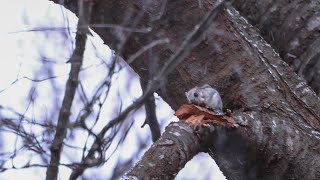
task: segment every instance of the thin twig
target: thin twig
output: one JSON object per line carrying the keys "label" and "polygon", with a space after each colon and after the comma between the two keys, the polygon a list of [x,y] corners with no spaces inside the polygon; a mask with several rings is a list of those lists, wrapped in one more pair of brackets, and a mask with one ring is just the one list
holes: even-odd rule
{"label": "thin twig", "polygon": [[[142,127],[146,124],[148,124],[150,128],[151,133],[153,142],[155,142],[161,135],[160,127],[157,119],[156,112],[156,106],[155,101],[154,94],[152,94],[146,99],[145,103],[145,107],[146,117],[144,124],[143,123]],[[148,83],[141,78],[140,79],[141,88],[144,93],[147,87]]]}

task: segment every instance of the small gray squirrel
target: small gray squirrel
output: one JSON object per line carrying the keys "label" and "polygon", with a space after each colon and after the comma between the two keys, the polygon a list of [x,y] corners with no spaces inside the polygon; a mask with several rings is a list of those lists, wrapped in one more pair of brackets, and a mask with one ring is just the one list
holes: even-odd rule
{"label": "small gray squirrel", "polygon": [[221,98],[218,91],[214,88],[207,84],[204,85],[198,88],[197,86],[193,88],[187,92],[185,92],[185,94],[187,98],[189,103],[201,106],[205,106],[208,110],[209,109],[213,110],[215,114],[220,115],[224,115],[223,110],[222,111],[223,106]]}

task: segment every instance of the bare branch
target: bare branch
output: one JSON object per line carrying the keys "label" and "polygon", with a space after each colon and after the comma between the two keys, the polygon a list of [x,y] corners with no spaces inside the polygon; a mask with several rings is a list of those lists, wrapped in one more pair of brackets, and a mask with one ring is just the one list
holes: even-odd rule
{"label": "bare branch", "polygon": [[[155,142],[161,135],[160,129],[156,114],[156,110],[155,99],[153,94],[151,94],[145,101],[145,105],[146,119],[142,127],[146,124],[148,124],[150,128],[153,142]],[[140,78],[140,82],[143,93],[146,89],[148,84],[149,83]]]}
{"label": "bare branch", "polygon": [[83,26],[87,26],[87,28],[79,28],[76,35],[76,46],[74,51],[70,59],[71,65],[70,75],[66,85],[65,94],[59,114],[58,120],[58,124],[56,128],[56,133],[52,144],[50,148],[51,153],[51,157],[49,166],[47,170],[46,177],[47,180],[53,180],[57,179],[58,171],[58,166],[60,162],[61,153],[64,139],[65,139],[67,130],[67,126],[69,122],[70,111],[72,104],[76,91],[78,84],[78,80],[80,69],[82,65],[83,57],[87,38],[88,26],[88,22],[91,15],[83,13],[83,8],[88,8],[88,12],[91,12],[92,3],[89,3],[88,6],[83,6],[84,1],[80,0],[79,3],[79,21],[78,25],[79,27]]}
{"label": "bare branch", "polygon": [[211,26],[213,21],[221,10],[223,10],[223,9],[227,4],[229,5],[234,1],[223,1],[219,3],[218,3],[214,9],[210,11],[208,15],[207,15],[199,25],[196,25],[194,29],[187,37],[183,42],[175,54],[170,58],[168,62],[166,62],[164,66],[161,70],[157,77],[153,80],[157,81],[168,75],[180,62],[182,62],[185,57],[188,56],[193,48],[198,45],[199,41],[199,40],[204,32]]}
{"label": "bare branch", "polygon": [[[75,32],[78,29],[86,29],[86,25],[81,25],[83,26],[73,27],[75,28],[69,27],[37,27],[33,29],[24,30],[8,32],[10,34],[24,33],[31,32],[35,32],[54,31],[58,31],[71,30]],[[133,28],[122,26],[111,24],[89,24],[89,27],[94,28],[108,28],[117,29],[121,30],[126,31],[137,33],[147,33],[151,31],[151,28]],[[89,31],[88,32],[89,34]]]}
{"label": "bare branch", "polygon": [[131,56],[129,58],[127,61],[128,64],[132,63],[132,62],[145,52],[150,49],[160,44],[168,43],[171,41],[167,38],[163,39],[156,40],[145,46],[141,48],[141,49]]}

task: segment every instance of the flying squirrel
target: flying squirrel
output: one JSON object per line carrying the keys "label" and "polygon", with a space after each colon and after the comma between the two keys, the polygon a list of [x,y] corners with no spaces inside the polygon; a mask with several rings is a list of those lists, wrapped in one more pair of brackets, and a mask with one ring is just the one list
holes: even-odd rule
{"label": "flying squirrel", "polygon": [[209,109],[213,110],[216,115],[224,115],[222,108],[223,108],[223,104],[219,93],[216,89],[207,84],[204,85],[198,88],[197,86],[193,88],[187,92],[185,92],[185,94],[190,104],[193,104],[206,107],[208,109]]}

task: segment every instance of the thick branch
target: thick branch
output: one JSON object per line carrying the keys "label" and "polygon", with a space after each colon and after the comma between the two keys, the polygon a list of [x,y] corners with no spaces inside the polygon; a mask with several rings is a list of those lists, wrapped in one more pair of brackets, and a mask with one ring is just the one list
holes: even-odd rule
{"label": "thick branch", "polygon": [[200,151],[200,141],[194,133],[192,128],[187,124],[183,122],[175,122],[168,125],[168,126],[162,136],[152,146],[144,155],[140,161],[122,178],[125,179],[174,179],[178,171],[183,168],[186,163],[195,155]]}
{"label": "thick branch", "polygon": [[320,94],[320,73],[315,73],[320,70],[319,58],[320,54],[319,21],[320,1],[316,0],[303,1],[299,0],[292,1],[278,0],[277,1],[271,0],[260,1],[252,0],[240,0],[235,3],[236,8],[260,30],[261,34],[279,53],[282,58],[290,65],[295,68],[299,75],[304,77],[311,87],[315,90],[318,95]]}

